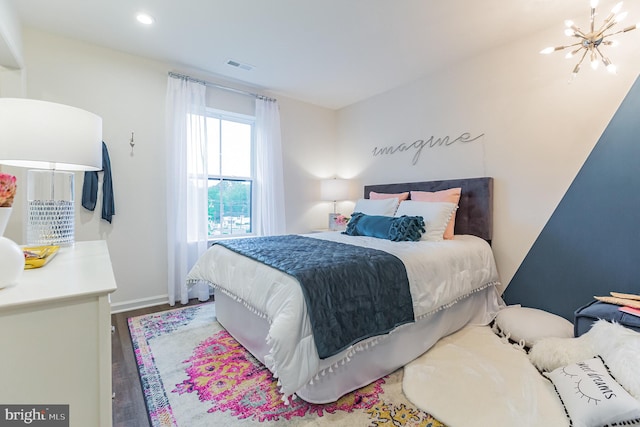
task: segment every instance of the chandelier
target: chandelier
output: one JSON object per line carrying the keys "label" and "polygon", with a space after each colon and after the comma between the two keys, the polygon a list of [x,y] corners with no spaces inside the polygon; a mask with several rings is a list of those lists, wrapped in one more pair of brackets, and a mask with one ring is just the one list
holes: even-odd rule
{"label": "chandelier", "polygon": [[565,21],[566,28],[565,35],[578,39],[577,43],[554,47],[548,47],[539,52],[542,54],[548,54],[569,48],[573,49],[564,56],[568,59],[581,54],[580,59],[573,69],[570,81],[577,75],[584,60],[589,55],[591,66],[594,70],[598,68],[599,63],[602,62],[608,71],[613,74],[616,74],[617,67],[611,62],[609,58],[602,53],[603,46],[615,46],[618,41],[608,40],[611,36],[633,30],[640,24],[627,27],[616,31],[611,29],[617,24],[627,17],[627,12],[620,13],[623,3],[621,2],[615,5],[600,27],[597,30],[595,26],[596,8],[598,4],[598,0],[591,0],[590,5],[590,25],[588,31],[584,31],[575,25],[573,21],[569,20]]}

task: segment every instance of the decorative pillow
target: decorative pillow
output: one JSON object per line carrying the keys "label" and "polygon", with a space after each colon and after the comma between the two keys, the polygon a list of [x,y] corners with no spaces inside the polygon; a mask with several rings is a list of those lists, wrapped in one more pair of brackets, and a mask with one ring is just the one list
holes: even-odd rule
{"label": "decorative pillow", "polygon": [[398,198],[399,201],[407,200],[409,197],[409,192],[397,193],[379,193],[371,191],[370,190],[369,197],[370,199],[375,200],[391,198]]}
{"label": "decorative pillow", "polygon": [[594,323],[589,331],[585,334],[593,344],[597,351],[592,354],[598,354],[603,358],[611,373],[624,388],[636,399],[640,400],[640,363],[638,363],[640,355],[640,333],[615,322],[611,322],[601,319]]}
{"label": "decorative pillow", "polygon": [[404,216],[400,217],[380,216],[370,216],[356,211],[352,216],[343,234],[354,236],[366,236],[387,239],[393,241],[418,241],[424,231],[424,222],[421,217],[414,217]]}
{"label": "decorative pillow", "polygon": [[456,204],[443,202],[434,203],[428,202],[420,202],[408,200],[401,202],[396,212],[395,216],[399,217],[404,215],[411,216],[421,216],[424,220],[426,232],[422,235],[421,240],[436,241],[442,241],[444,232],[451,217],[457,206]]}
{"label": "decorative pillow", "polygon": [[371,199],[358,199],[354,208],[354,212],[359,212],[370,215],[393,216],[398,206],[399,199],[394,197],[395,198],[379,199],[375,200]]}
{"label": "decorative pillow", "polygon": [[573,338],[573,324],[567,320],[557,315],[542,310],[514,305],[505,308],[499,311],[495,320],[495,324],[500,332],[509,339],[525,347],[531,348],[540,339],[552,337],[565,338]]}
{"label": "decorative pillow", "polygon": [[587,360],[559,368],[549,373],[544,373],[553,383],[569,417],[573,427],[601,427],[607,425],[633,425],[640,424],[640,402],[631,397],[615,380],[609,373],[606,366],[600,357],[596,357]]}
{"label": "decorative pillow", "polygon": [[[461,188],[458,187],[440,191],[433,192],[415,191],[411,191],[411,200],[427,202],[446,202],[458,204],[461,196]],[[444,233],[444,239],[453,239],[454,235],[455,217],[455,211],[454,211]]]}

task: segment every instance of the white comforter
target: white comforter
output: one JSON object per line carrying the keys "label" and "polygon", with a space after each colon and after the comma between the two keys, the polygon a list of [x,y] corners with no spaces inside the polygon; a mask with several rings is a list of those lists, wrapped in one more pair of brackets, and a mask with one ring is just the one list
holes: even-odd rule
{"label": "white comforter", "polygon": [[[203,281],[243,304],[256,314],[268,319],[270,326],[267,342],[271,351],[265,358],[265,364],[279,380],[283,396],[290,396],[309,382],[318,372],[320,362],[313,338],[302,291],[296,279],[273,268],[239,255],[219,245],[214,245],[200,258],[187,276],[188,283]],[[335,241],[383,250],[393,254],[403,261],[407,270],[416,320],[455,303],[459,299],[476,291],[498,283],[498,275],[490,246],[482,239],[472,236],[457,236],[452,240],[437,242],[394,242],[378,238],[349,236],[333,232],[306,235],[315,238]],[[348,357],[348,351],[332,357]]]}

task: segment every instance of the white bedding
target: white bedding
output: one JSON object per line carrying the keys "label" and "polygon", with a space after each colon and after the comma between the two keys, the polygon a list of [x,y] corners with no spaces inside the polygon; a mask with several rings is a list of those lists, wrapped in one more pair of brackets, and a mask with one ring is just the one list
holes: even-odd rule
{"label": "white bedding", "polygon": [[[320,365],[301,288],[294,278],[273,268],[239,255],[219,245],[214,245],[197,262],[186,278],[189,283],[203,281],[247,307],[257,315],[267,319],[270,325],[267,341],[270,351],[265,358],[265,364],[279,379],[283,396],[290,396],[311,381],[318,371]],[[416,320],[447,307],[461,298],[479,290],[498,283],[498,276],[491,248],[484,240],[473,236],[457,236],[452,240],[437,242],[393,242],[377,238],[349,236],[333,232],[306,235],[309,237],[330,240],[383,250],[393,254],[403,261],[407,270]],[[371,345],[372,340],[355,345]]]}

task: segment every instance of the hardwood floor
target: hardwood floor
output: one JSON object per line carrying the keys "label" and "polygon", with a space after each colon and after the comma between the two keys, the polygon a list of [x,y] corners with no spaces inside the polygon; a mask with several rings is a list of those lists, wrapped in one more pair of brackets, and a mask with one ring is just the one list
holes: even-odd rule
{"label": "hardwood floor", "polygon": [[[182,307],[177,305],[173,307],[166,304],[163,305],[145,308],[114,314],[111,317],[115,331],[112,336],[112,387],[115,394],[113,401],[113,427],[146,427],[150,426],[134,355],[127,322],[128,318],[167,310]],[[197,299],[193,299],[186,305],[194,305],[200,303]]]}

